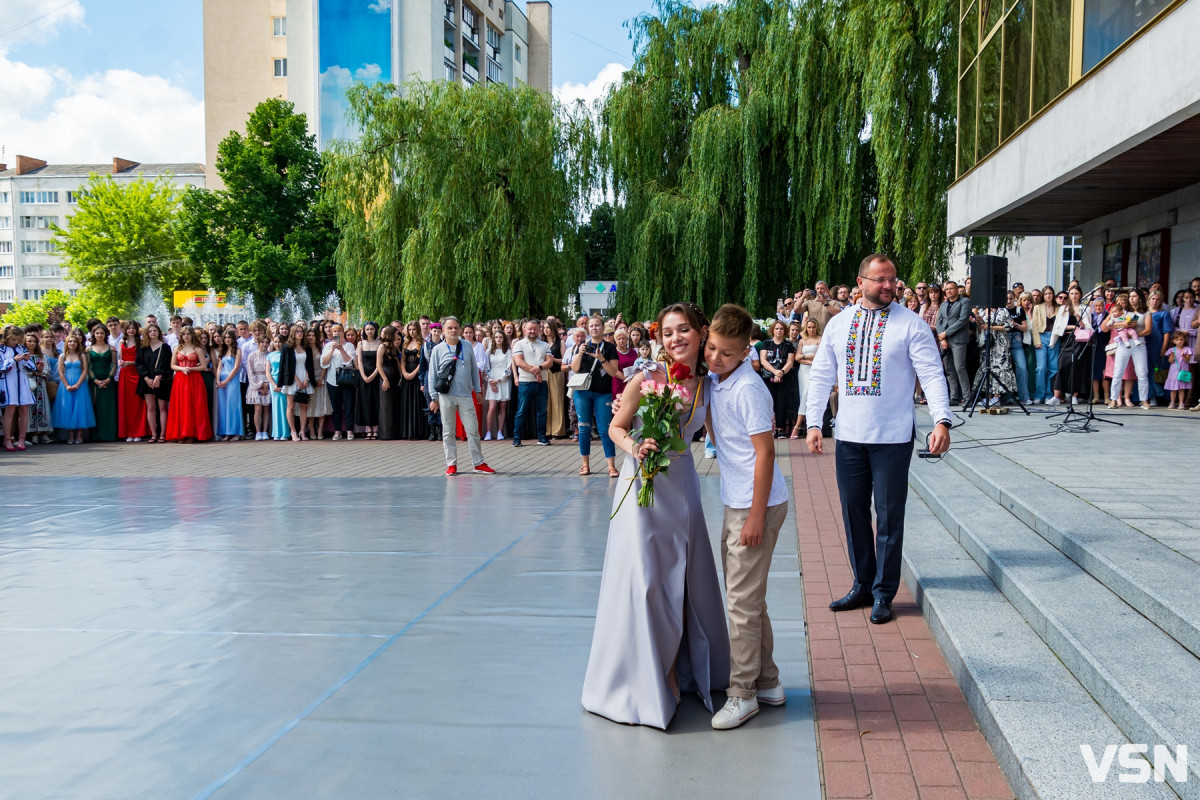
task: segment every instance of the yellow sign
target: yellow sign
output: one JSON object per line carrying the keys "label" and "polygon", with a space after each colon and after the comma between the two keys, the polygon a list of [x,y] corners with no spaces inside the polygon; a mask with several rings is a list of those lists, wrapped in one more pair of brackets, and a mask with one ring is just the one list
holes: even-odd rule
{"label": "yellow sign", "polygon": [[[173,292],[173,300],[176,308],[181,308],[192,302],[197,308],[202,306],[209,300],[208,290],[178,290]],[[226,308],[226,295],[223,293],[216,293],[217,308]]]}

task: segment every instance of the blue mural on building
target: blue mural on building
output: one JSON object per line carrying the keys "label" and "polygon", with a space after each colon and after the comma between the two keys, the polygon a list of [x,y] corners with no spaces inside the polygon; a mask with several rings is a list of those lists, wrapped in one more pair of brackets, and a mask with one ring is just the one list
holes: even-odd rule
{"label": "blue mural on building", "polygon": [[336,139],[355,139],[360,131],[346,119],[347,103],[344,93],[355,83],[392,82],[392,0],[320,0],[318,5],[320,121],[320,140],[323,148]]}

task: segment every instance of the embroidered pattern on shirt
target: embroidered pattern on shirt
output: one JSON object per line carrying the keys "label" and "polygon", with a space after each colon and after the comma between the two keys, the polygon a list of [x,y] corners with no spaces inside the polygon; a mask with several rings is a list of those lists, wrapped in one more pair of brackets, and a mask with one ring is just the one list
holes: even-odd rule
{"label": "embroidered pattern on shirt", "polygon": [[845,354],[846,375],[845,396],[881,396],[882,348],[883,338],[890,310],[886,308],[877,311],[857,306],[850,325]]}

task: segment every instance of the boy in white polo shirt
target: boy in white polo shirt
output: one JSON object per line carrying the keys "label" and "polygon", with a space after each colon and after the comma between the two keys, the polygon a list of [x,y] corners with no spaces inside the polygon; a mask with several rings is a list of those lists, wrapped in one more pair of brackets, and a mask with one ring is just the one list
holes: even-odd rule
{"label": "boy in white polo shirt", "polygon": [[759,703],[780,707],[786,700],[773,657],[773,636],[765,599],[768,574],[776,542],[789,506],[786,484],[775,460],[773,402],[768,389],[747,359],[753,322],[748,312],[739,306],[727,304],[718,310],[709,328],[705,356],[711,379],[710,420],[719,448],[722,500],[725,507],[722,535],[722,556],[726,585],[731,653],[731,673],[726,705],[711,720],[714,729],[735,729],[759,712]]}

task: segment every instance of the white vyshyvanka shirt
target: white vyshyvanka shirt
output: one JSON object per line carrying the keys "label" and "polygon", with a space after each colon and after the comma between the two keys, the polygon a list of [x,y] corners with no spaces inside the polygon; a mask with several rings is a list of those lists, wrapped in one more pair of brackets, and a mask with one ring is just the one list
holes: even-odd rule
{"label": "white vyshyvanka shirt", "polygon": [[857,303],[836,314],[827,324],[810,372],[806,414],[808,427],[820,427],[829,393],[836,383],[839,401],[835,433],[837,440],[868,444],[901,443],[911,441],[914,433],[914,387],[918,376],[927,399],[929,413],[934,421],[951,421],[948,388],[942,366],[940,351],[929,325],[917,314],[894,302],[885,308],[871,309]]}

